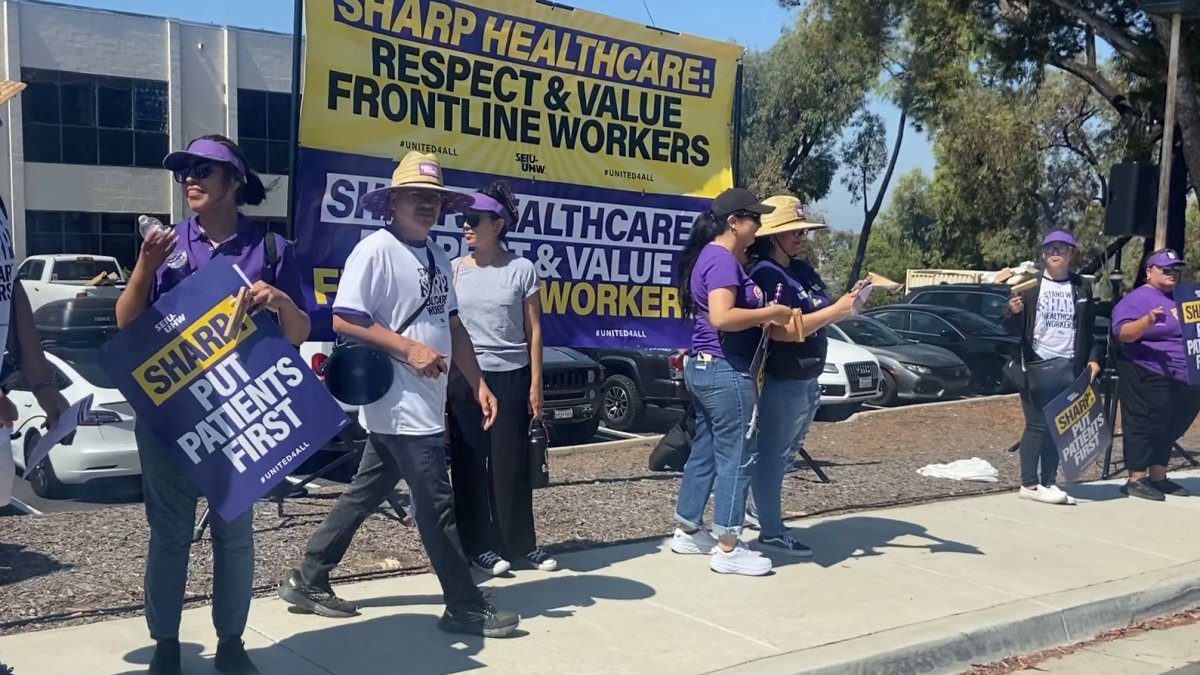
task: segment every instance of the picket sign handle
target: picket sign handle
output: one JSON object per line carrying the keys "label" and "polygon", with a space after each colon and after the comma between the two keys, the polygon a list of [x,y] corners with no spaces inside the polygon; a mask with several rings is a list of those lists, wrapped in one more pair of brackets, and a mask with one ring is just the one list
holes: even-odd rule
{"label": "picket sign handle", "polygon": [[248,311],[250,302],[247,288],[244,286],[239,289],[237,294],[233,311],[231,323],[226,327],[225,335],[226,341],[235,341],[239,336]]}

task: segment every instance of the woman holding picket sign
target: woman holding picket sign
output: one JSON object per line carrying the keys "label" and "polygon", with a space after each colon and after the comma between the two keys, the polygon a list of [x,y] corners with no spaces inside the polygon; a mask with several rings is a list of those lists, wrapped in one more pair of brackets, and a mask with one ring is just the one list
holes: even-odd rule
{"label": "woman holding picket sign", "polygon": [[1075,239],[1068,232],[1056,231],[1046,236],[1042,243],[1043,270],[1040,278],[1026,292],[1015,294],[1009,301],[1003,321],[1008,330],[1020,333],[1019,354],[1009,366],[1010,376],[1020,389],[1025,425],[1019,449],[1022,476],[1019,498],[1047,504],[1072,505],[1077,501],[1055,485],[1059,462],[1059,455],[1045,416],[1044,408],[1071,386],[1084,371],[1089,372],[1093,380],[1100,374],[1105,345],[1094,340],[1094,304],[1089,283],[1070,270],[1076,251]]}
{"label": "woman holding picket sign", "polygon": [[453,281],[461,319],[468,329],[484,379],[500,403],[498,417],[490,430],[485,430],[475,394],[461,372],[452,369],[449,384],[452,481],[457,522],[465,551],[474,566],[494,576],[507,572],[516,560],[543,571],[555,571],[559,564],[536,543],[528,437],[531,423],[540,423],[543,399],[540,281],[532,263],[504,248],[505,235],[518,220],[518,201],[505,183],[494,183],[474,194],[472,206],[459,219],[464,239],[474,252],[453,262]]}
{"label": "woman holding picket sign", "polygon": [[772,328],[759,406],[758,459],[753,472],[751,508],[747,512],[747,520],[761,528],[757,544],[762,549],[799,557],[811,557],[811,550],[789,534],[782,517],[782,487],[784,476],[815,417],[820,400],[819,378],[824,367],[829,342],[822,328],[849,317],[853,311],[858,288],[833,302],[824,283],[811,265],[801,259],[807,233],[827,226],[807,221],[801,201],[792,196],[776,196],[764,201],[775,210],[764,216],[754,244],[749,250],[751,279],[762,289],[782,288],[779,303],[798,311],[789,325]]}
{"label": "woman holding picket sign", "polygon": [[[756,400],[756,385],[751,381],[750,367],[765,325],[790,325],[794,312],[786,305],[768,304],[763,291],[752,281],[743,268],[746,250],[755,240],[762,216],[775,211],[747,190],[734,188],[722,192],[694,222],[677,270],[683,316],[695,318],[691,353],[685,374],[686,385],[695,405],[696,429],[679,491],[676,514],[678,524],[670,548],[677,554],[710,555],[710,569],[718,573],[760,576],[771,572],[771,561],[741,546],[739,538],[744,522],[746,501],[757,453],[755,437],[749,433]],[[716,482],[713,533],[704,530],[703,515]]]}
{"label": "woman holding picket sign", "polygon": [[1193,424],[1200,409],[1200,388],[1188,383],[1187,353],[1174,293],[1186,264],[1174,250],[1164,249],[1151,253],[1146,262],[1146,283],[1128,294],[1114,307],[1112,318],[1113,337],[1120,343],[1117,361],[1118,389],[1124,435],[1123,452],[1129,479],[1120,490],[1129,496],[1155,501],[1165,501],[1165,495],[1188,496],[1190,491],[1167,477],[1167,469],[1173,446]]}
{"label": "woman holding picket sign", "polygon": [[[173,153],[164,158],[164,167],[173,172],[194,215],[171,229],[154,229],[146,234],[136,265],[116,308],[118,325],[125,329],[161,297],[201,267],[219,257],[231,259],[253,283],[249,294],[253,309],[263,308],[276,318],[287,340],[298,346],[307,339],[310,327],[302,296],[300,274],[291,244],[240,214],[239,205],[259,205],[266,197],[262,180],[249,169],[245,155],[230,139],[216,135],[192,140],[186,151]],[[182,471],[180,463],[139,419],[135,426],[141,464],[145,507],[151,533],[145,578],[146,620],[157,645],[148,671],[153,675],[173,675],[181,672],[179,630],[197,500],[200,494]],[[228,675],[254,675],[260,672],[248,658],[241,638],[246,626],[254,577],[252,510],[228,523],[213,514],[213,620],[219,639],[214,666]]]}

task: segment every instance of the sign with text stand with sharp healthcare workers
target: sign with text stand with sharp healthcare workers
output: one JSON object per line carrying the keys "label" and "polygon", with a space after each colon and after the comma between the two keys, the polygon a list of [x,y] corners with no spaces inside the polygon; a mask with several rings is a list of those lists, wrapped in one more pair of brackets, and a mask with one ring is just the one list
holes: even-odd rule
{"label": "sign with text stand with sharp healthcare workers", "polygon": [[1081,479],[1088,465],[1096,460],[1112,441],[1114,430],[1113,420],[1108,418],[1090,371],[1086,371],[1065,391],[1043,409],[1051,436],[1060,455],[1062,472],[1067,483],[1075,483]]}
{"label": "sign with text stand with sharp healthcare workers", "polygon": [[237,268],[226,260],[218,257],[164,295],[136,321],[112,338],[104,348],[103,366],[134,409],[139,419],[153,431],[222,519],[229,521],[241,515],[349,423],[347,417],[266,313],[246,317],[236,337],[228,340],[225,333],[235,309],[237,292],[249,283]]}
{"label": "sign with text stand with sharp healthcare workers", "polygon": [[1174,296],[1177,305],[1174,309],[1178,314],[1185,350],[1189,384],[1193,386],[1200,386],[1200,283],[1177,284]]}

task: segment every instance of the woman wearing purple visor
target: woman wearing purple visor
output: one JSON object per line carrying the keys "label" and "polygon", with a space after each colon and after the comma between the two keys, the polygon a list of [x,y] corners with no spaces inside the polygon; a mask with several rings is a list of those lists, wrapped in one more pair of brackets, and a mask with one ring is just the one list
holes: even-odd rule
{"label": "woman wearing purple visor", "polygon": [[485,430],[472,391],[462,374],[452,369],[449,387],[452,474],[457,520],[465,551],[474,566],[493,576],[506,573],[515,561],[545,571],[555,571],[559,564],[536,544],[528,439],[531,419],[541,417],[543,398],[540,283],[533,263],[505,249],[505,237],[519,219],[518,203],[508,186],[496,182],[475,194],[471,208],[459,217],[464,239],[473,253],[453,262],[453,280],[460,316],[470,334],[483,377],[499,402],[499,415],[490,430]]}
{"label": "woman wearing purple visor", "polygon": [[1188,385],[1185,347],[1173,292],[1184,269],[1184,261],[1174,250],[1164,249],[1150,255],[1146,263],[1146,283],[1125,296],[1112,310],[1112,333],[1120,345],[1117,367],[1119,378],[1118,390],[1124,435],[1123,453],[1129,480],[1120,490],[1128,496],[1163,502],[1165,495],[1189,496],[1187,489],[1167,478],[1167,467],[1174,443],[1189,429],[1200,411],[1200,388]]}
{"label": "woman wearing purple visor", "polygon": [[[231,260],[254,282],[250,295],[254,304],[275,316],[284,335],[296,346],[307,340],[310,327],[303,300],[299,270],[291,244],[240,213],[239,206],[261,204],[265,198],[264,184],[249,168],[243,152],[229,139],[215,134],[192,140],[186,151],[169,154],[163,163],[175,176],[194,215],[171,229],[148,232],[127,286],[115,307],[119,327],[127,326],[190,274],[220,256]],[[152,639],[157,643],[148,671],[154,675],[173,675],[181,672],[179,629],[186,585],[196,505],[200,495],[152,432],[139,422],[135,427],[141,464],[145,507],[151,533],[145,576],[146,617]],[[260,672],[248,658],[241,638],[247,623],[254,576],[253,511],[229,523],[213,515],[213,621],[219,638],[214,667],[228,675],[253,675]]]}

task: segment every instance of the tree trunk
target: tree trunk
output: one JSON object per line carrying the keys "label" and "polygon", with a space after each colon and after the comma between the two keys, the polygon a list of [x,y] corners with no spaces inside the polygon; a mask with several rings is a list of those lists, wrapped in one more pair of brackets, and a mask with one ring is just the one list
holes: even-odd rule
{"label": "tree trunk", "polygon": [[860,233],[855,257],[847,284],[847,293],[860,280],[868,242],[872,227],[882,208],[883,202],[897,163],[904,137],[907,120],[907,108],[901,108],[897,137],[893,147],[888,167],[883,178],[874,202],[865,215],[863,227]]}
{"label": "tree trunk", "polygon": [[[1189,57],[1191,52],[1187,47],[1188,26],[1185,22],[1182,36],[1178,78],[1178,97],[1176,110],[1178,131],[1183,146],[1184,156],[1188,169],[1190,186],[1200,195],[1200,90],[1195,79],[1196,65]],[[1169,49],[1171,28],[1170,18],[1152,16],[1157,36],[1165,51]]]}

